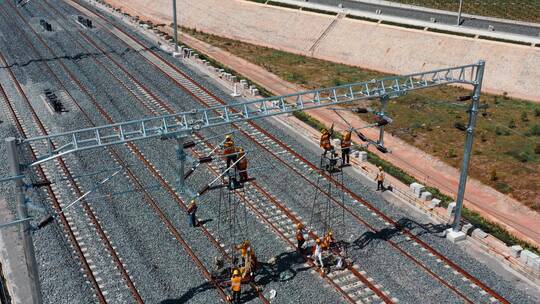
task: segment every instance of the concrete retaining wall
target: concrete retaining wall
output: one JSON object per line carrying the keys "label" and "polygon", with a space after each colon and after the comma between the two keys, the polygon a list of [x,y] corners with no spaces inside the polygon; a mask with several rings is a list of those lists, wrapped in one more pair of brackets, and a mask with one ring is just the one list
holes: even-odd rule
{"label": "concrete retaining wall", "polygon": [[[540,102],[540,48],[495,42],[402,28],[345,18],[341,18],[318,44],[313,53],[314,57],[358,66],[393,74],[402,74],[443,67],[472,63],[481,59],[486,60],[485,91],[500,94],[506,92],[512,96]],[[178,1],[179,24],[214,34],[300,54],[306,54],[336,17],[238,0],[199,0],[195,1]],[[167,24],[172,20],[170,0],[157,0],[149,2],[144,0],[109,0],[108,2],[140,16],[145,16]]]}

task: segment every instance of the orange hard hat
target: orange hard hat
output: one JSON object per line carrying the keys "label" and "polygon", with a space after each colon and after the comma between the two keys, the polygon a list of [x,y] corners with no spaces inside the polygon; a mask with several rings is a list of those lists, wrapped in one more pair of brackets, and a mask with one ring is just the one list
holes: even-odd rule
{"label": "orange hard hat", "polygon": [[318,237],[316,240],[317,245],[318,244],[322,243],[321,242],[321,241]]}

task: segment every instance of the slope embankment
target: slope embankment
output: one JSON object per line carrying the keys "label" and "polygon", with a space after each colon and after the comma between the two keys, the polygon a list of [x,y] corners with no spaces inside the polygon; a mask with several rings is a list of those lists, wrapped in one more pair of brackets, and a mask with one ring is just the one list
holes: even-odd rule
{"label": "slope embankment", "polygon": [[[199,0],[197,1],[178,1],[179,24],[217,35],[300,54],[306,54],[319,58],[362,67],[393,74],[402,74],[448,66],[460,65],[475,62],[481,59],[487,61],[486,74],[484,80],[484,91],[499,94],[506,93],[511,96],[540,102],[540,48],[436,33],[398,27],[357,20],[278,7],[238,0]],[[106,0],[111,4],[132,14],[169,24],[172,19],[171,0],[163,0],[147,1],[143,0]]]}

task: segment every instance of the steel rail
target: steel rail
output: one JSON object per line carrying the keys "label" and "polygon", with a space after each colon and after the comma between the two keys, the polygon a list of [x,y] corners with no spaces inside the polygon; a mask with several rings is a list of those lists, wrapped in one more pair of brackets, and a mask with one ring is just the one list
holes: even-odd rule
{"label": "steel rail", "polygon": [[[119,68],[133,81],[138,85],[164,108],[170,113],[174,113],[174,111],[169,105],[156,95],[143,84],[139,81],[116,60],[110,56],[90,38],[79,30],[78,31],[84,39],[108,58]],[[365,284],[387,303],[393,303],[390,299],[370,282],[367,278],[351,267],[351,271]],[[158,112],[149,106],[130,90],[110,71],[101,63],[97,63],[106,69],[123,87],[149,111],[154,114],[158,114]],[[223,255],[228,257],[228,255],[219,244],[206,229],[207,228],[203,227],[204,232],[208,238],[212,239],[214,245],[221,251]],[[346,299],[354,302],[331,278],[325,277],[337,290],[341,292]],[[177,197],[176,193],[165,180],[159,177],[159,179],[163,186],[172,194]],[[146,159],[140,158],[147,166],[154,176],[159,176],[159,174]],[[187,208],[183,202],[178,202],[186,212]],[[60,15],[61,15],[56,9],[48,4],[47,1],[43,1],[49,6]],[[139,156],[142,155],[138,149],[136,149],[135,154]],[[201,138],[199,139],[203,142],[206,142]],[[213,168],[212,172],[217,173]],[[282,234],[279,230],[275,230],[281,234]],[[245,196],[243,201],[246,201]],[[268,197],[272,199],[274,197]]]}
{"label": "steel rail", "polygon": [[[173,235],[182,245],[186,251],[195,262],[198,267],[203,273],[206,279],[214,285],[217,289],[223,300],[228,301],[228,297],[215,281],[209,272],[196,255],[182,238],[178,232],[179,231],[170,231]],[[145,189],[140,187],[140,182],[137,180],[135,180],[140,192],[142,192],[147,201],[160,216],[162,220],[164,215],[154,201],[148,201],[148,198],[151,197]],[[64,68],[67,73],[71,76],[73,81],[79,85],[83,90],[88,93],[82,85],[69,71],[61,61],[60,63]],[[83,115],[88,119],[89,123],[93,123],[87,113],[75,102],[77,106]],[[115,151],[111,149],[111,154],[117,156],[116,161],[125,165],[126,164]],[[36,34],[36,35],[46,48],[53,54],[55,54],[46,43]],[[132,178],[136,178],[131,169],[126,166],[126,171]],[[165,223],[168,228],[174,228],[168,219],[164,218],[167,220]],[[105,111],[101,107],[100,109],[103,113],[109,117]],[[58,77],[54,73],[50,70],[51,74],[56,77]],[[103,302],[101,303],[106,303],[102,293]],[[69,93],[69,91],[64,87],[65,91]],[[60,81],[59,83],[63,88],[63,85]],[[23,17],[19,15],[22,19],[26,22]],[[104,236],[105,236],[102,229],[100,229]],[[96,281],[96,285],[99,289],[99,287]],[[114,260],[120,261],[118,258]],[[141,299],[141,301],[137,303],[143,303]],[[127,272],[124,273],[127,275]],[[95,219],[95,215],[93,218]]]}
{"label": "steel rail", "polygon": [[[502,303],[509,303],[507,300],[453,262],[417,237],[404,227],[399,227],[399,229],[404,231],[413,240],[444,261],[451,267],[455,269],[470,280],[483,289],[492,296],[496,298]],[[221,104],[225,104],[225,102],[207,89],[203,87],[186,74],[170,63],[165,59],[151,49],[147,47],[139,40],[110,22],[99,13],[89,9],[100,18],[113,26],[124,34],[144,47],[146,51],[151,53],[172,69],[194,84],[198,88],[211,96]],[[313,169],[317,171],[318,169],[314,164],[300,155],[271,134],[253,122],[246,122],[282,147],[305,163]],[[205,105],[210,106],[203,100],[189,89],[164,72],[165,75],[180,86],[189,94]],[[368,202],[364,200],[340,183],[332,179],[333,183],[345,189],[346,192],[360,202],[366,203]],[[285,163],[282,159],[256,141],[255,142],[259,145],[274,155],[281,162]],[[383,213],[368,203],[374,212],[380,215]],[[391,220],[389,222],[398,228],[397,222]],[[246,131],[240,131],[245,135],[252,138]],[[150,61],[149,62],[157,68],[163,70],[158,66]],[[389,218],[386,215],[382,218]]]}
{"label": "steel rail", "polygon": [[[282,144],[279,140],[275,139],[272,139],[275,141],[280,144]],[[479,281],[478,282],[480,283],[479,286],[482,287],[483,285],[484,284]],[[105,20],[104,18],[100,16],[100,18],[101,18]],[[124,33],[128,35],[130,34]],[[204,88],[201,89],[206,90]],[[177,70],[179,72],[176,68],[175,70]],[[267,136],[269,135],[267,134],[266,134]],[[358,200],[361,201],[363,200]],[[174,66],[173,68],[175,68]],[[209,93],[208,91],[207,93]],[[261,131],[260,129],[259,131]],[[414,237],[413,239],[415,239]],[[107,20],[107,22],[108,22],[108,21]],[[121,29],[120,28],[120,30],[121,30]],[[151,51],[151,50],[150,49],[150,51]],[[157,55],[156,54],[156,56],[157,56]],[[168,64],[168,63],[167,62],[167,64]],[[169,63],[169,65],[170,65],[170,64]],[[158,68],[159,68],[159,67],[158,66]],[[180,73],[181,73],[181,72],[180,71]],[[211,95],[212,95],[212,94],[211,93]],[[264,132],[263,131],[263,133],[264,133]],[[286,146],[285,145],[285,147],[286,147]],[[394,223],[395,225],[395,222]],[[427,245],[427,244],[426,243],[426,245]],[[457,266],[457,265],[456,264],[456,266]],[[504,302],[504,301],[503,300],[503,302]]]}
{"label": "steel rail", "polygon": [[[165,102],[151,91],[120,64],[115,59],[110,56],[90,38],[79,30],[78,32],[84,37],[84,39],[107,57],[133,81],[138,85],[164,108],[169,112],[174,112],[174,110]],[[187,211],[187,208],[184,202],[179,198],[174,190],[160,175],[158,171],[153,166],[149,161],[141,157],[143,155],[137,148],[133,147],[134,152],[160,182],[165,189],[173,196],[181,208]],[[119,80],[106,66],[99,62],[96,62],[101,66],[106,69],[109,74],[118,80],[119,83],[146,109],[154,114],[159,114],[156,110],[152,108],[138,96],[126,87],[124,83]],[[229,259],[231,258],[207,229],[203,226],[203,231],[217,249],[221,251],[222,255]],[[359,279],[372,289],[378,295],[382,298],[386,296],[379,290],[361,274],[354,269],[356,277],[357,276],[361,278]],[[325,277],[327,281],[342,293],[344,297],[352,303],[354,302],[334,281],[329,278]],[[258,293],[259,297],[265,303],[269,303],[262,295],[259,291]],[[56,9],[48,4],[46,0],[44,3],[50,6],[56,12],[61,15]],[[199,139],[203,142],[206,142],[201,138]],[[213,173],[217,173],[214,169]],[[390,301],[386,303],[391,303]]]}
{"label": "steel rail", "polygon": [[[278,229],[260,210],[251,204],[245,194],[235,192],[242,200],[246,206],[247,206],[262,219],[273,230],[285,241],[291,246],[295,247],[295,244],[286,237],[283,232]],[[363,275],[355,269],[351,267],[348,267],[355,276],[387,303],[395,303]],[[299,219],[281,204],[271,195],[256,183],[258,182],[252,180],[251,184],[255,186],[259,192],[269,199],[272,203],[282,210],[293,222],[300,222]],[[334,287],[345,299],[351,303],[356,303],[356,301],[349,296],[337,283],[326,275],[321,276]],[[314,262],[305,255],[303,253],[302,256],[312,268],[316,266]],[[207,165],[208,169],[216,175],[220,172],[210,164]],[[207,142],[204,143],[207,147],[212,148],[211,144]],[[194,154],[201,157],[203,155],[195,151]],[[316,235],[311,233],[312,238],[317,239]]]}
{"label": "steel rail", "polygon": [[[144,303],[138,291],[130,277],[126,269],[97,218],[87,201],[83,201],[82,206],[94,227],[96,228],[96,232],[103,242],[107,251],[112,258],[115,264],[132,295],[137,303]],[[78,197],[82,196],[83,192],[77,184],[65,162],[62,158],[58,158],[59,163],[64,174],[75,191]],[[64,90],[73,101],[76,101],[71,94],[52,70],[48,64],[42,63],[42,66],[44,66],[54,78],[58,84],[62,86]],[[33,116],[39,122],[40,128],[44,134],[48,134],[44,127],[37,114],[29,102],[27,96],[24,94],[24,99],[30,108]],[[28,44],[35,54],[39,55],[40,54],[32,43],[29,41],[27,36],[18,28],[17,29],[23,38],[24,37]],[[15,10],[18,16],[27,24],[27,22],[17,9],[10,3],[11,7]],[[32,29],[36,37],[45,45],[45,41]],[[18,84],[17,86],[22,92],[22,89]],[[96,282],[99,292],[101,292]],[[64,216],[63,211],[61,216]],[[54,146],[54,143],[50,143]]]}
{"label": "steel rail", "polygon": [[[62,211],[59,201],[51,186],[52,185],[46,185],[46,190],[49,197],[52,201],[53,206],[59,215],[60,220],[71,244],[82,265],[83,269],[86,274],[96,293],[97,298],[100,303],[106,303],[104,296],[91,269],[77,240],[70,225]],[[27,136],[26,132],[21,124],[20,120],[6,94],[2,86],[0,84],[0,92],[7,106],[18,131],[21,136]],[[48,178],[41,166],[37,166],[36,170],[40,180],[48,182]],[[35,159],[36,155],[33,147],[30,147],[30,151],[31,157]],[[3,55],[0,54],[3,62]]]}
{"label": "steel rail", "polygon": [[[458,290],[432,271],[419,261],[410,254],[405,251],[394,243],[390,241],[393,247],[395,248],[436,279],[466,301],[467,302],[472,303],[472,301],[470,300]],[[189,94],[203,104],[209,106],[206,102],[196,95],[179,83],[176,80],[165,73],[168,78],[175,82],[185,90]],[[375,232],[379,231],[368,224],[360,218],[361,217],[356,216],[357,219],[361,220],[362,224],[366,225],[370,229]],[[255,141],[259,146],[271,154],[275,155],[275,153],[259,143],[258,141]],[[197,83],[188,76],[179,70],[175,70],[194,83]],[[294,168],[285,162],[280,158],[276,156],[277,159],[284,164],[286,164],[291,170],[295,170]],[[250,138],[254,138],[243,130],[239,128],[238,129],[241,133]],[[222,100],[212,94],[204,88],[200,87],[202,89],[207,93],[211,95],[217,100]],[[173,109],[172,109],[165,104],[162,104],[163,107],[166,107],[169,112],[174,113]],[[314,186],[317,187],[313,182],[306,178],[298,172],[296,172]],[[150,61],[147,61],[158,69],[161,68]],[[326,190],[318,188],[320,189],[320,191],[326,194]],[[357,275],[361,275],[358,272]],[[352,213],[349,209],[348,211]],[[170,66],[174,68],[174,66]],[[354,272],[355,270],[351,270]],[[276,139],[273,140],[277,141]]]}
{"label": "steel rail", "polygon": [[[135,181],[138,192],[142,192],[148,202],[158,215],[165,223],[169,229],[176,229],[157,205],[150,194],[142,185],[139,179],[125,163],[125,162],[114,149],[109,149],[115,159],[121,166],[126,168],[128,175]],[[162,185],[166,188],[169,193],[174,194],[174,197],[184,210],[187,211],[187,207],[170,186],[161,176],[150,162],[144,156],[134,143],[127,143],[128,147],[139,159]],[[194,259],[197,265],[203,273],[206,279],[216,287],[224,299],[227,301],[227,297],[223,290],[191,249],[184,246],[190,246],[181,237],[177,230],[176,232],[171,232],[187,251],[190,256]],[[150,112],[158,113],[149,106],[136,95],[128,89],[126,85],[121,82],[109,69],[106,70],[135,98]],[[203,231],[212,244],[217,248],[226,256],[226,253],[215,238],[210,233],[207,229],[203,227]],[[122,70],[129,78],[135,82],[155,99],[158,100],[157,96],[146,88],[143,84],[134,78],[127,70],[122,68]],[[114,121],[112,119],[93,97],[89,95],[100,112],[110,122]],[[87,35],[84,35],[85,40],[91,43],[97,49],[104,53],[106,53],[103,49],[99,48]],[[257,294],[263,303],[270,303],[260,291],[256,289]],[[80,106],[79,109],[92,124],[88,115]],[[45,1],[44,1],[49,7],[61,15],[57,10]],[[79,86],[86,91],[81,83]],[[105,65],[99,63],[99,65],[105,68]],[[116,61],[113,62],[120,67]]]}

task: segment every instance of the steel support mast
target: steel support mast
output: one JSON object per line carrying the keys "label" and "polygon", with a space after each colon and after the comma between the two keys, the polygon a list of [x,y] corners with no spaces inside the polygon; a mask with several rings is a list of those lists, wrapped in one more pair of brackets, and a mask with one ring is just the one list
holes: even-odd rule
{"label": "steel support mast", "polygon": [[[25,220],[28,218],[28,211],[25,196],[25,192],[23,180],[19,178],[15,179],[15,195],[17,202],[17,212],[18,220],[22,221],[20,224],[23,246],[29,279],[32,296],[34,303],[38,304],[42,304],[42,298],[37,264],[34,249],[32,238],[32,227],[29,221]],[[16,138],[10,137],[5,140],[7,145],[7,155],[11,174],[14,176],[19,176],[21,173],[21,164],[19,158],[20,153]]]}
{"label": "steel support mast", "polygon": [[479,108],[479,104],[485,64],[484,60],[478,63],[478,68],[476,72],[475,83],[473,84],[474,88],[472,98],[472,103],[469,112],[469,120],[466,132],[466,137],[464,149],[464,155],[460,174],[460,178],[456,203],[456,208],[452,228],[456,232],[460,230],[461,215],[465,191],[468,174],[469,165],[473,146],[474,133],[474,129],[476,125],[476,121]]}
{"label": "steel support mast", "polygon": [[177,28],[178,30],[177,21],[177,11],[176,0],[173,0],[173,18],[174,32],[174,36],[175,52],[178,52],[178,37]]}

